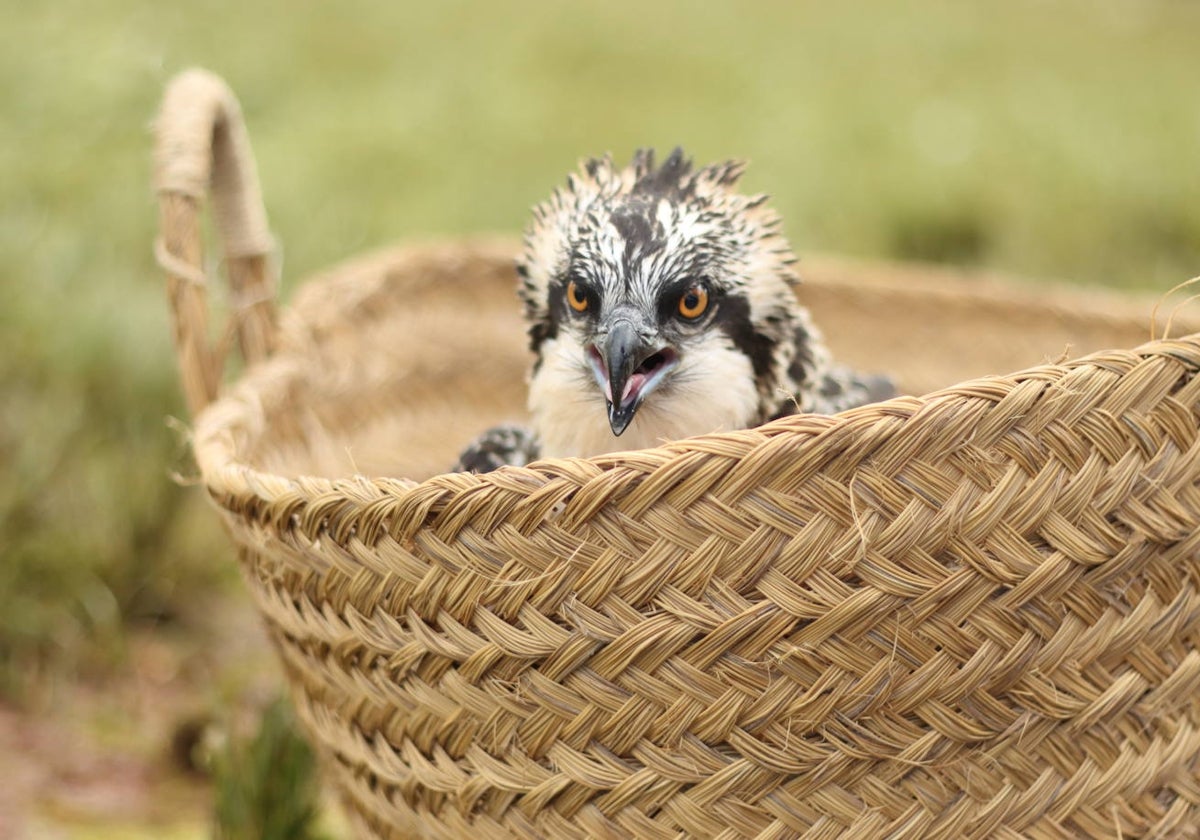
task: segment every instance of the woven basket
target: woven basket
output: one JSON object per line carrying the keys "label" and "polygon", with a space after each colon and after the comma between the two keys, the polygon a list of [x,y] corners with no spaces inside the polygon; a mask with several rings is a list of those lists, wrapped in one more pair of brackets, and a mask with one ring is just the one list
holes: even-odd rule
{"label": "woven basket", "polygon": [[[235,542],[245,577],[282,657],[300,715],[359,833],[382,837],[1192,837],[1200,824],[1200,336],[1048,363],[1063,352],[1138,346],[1149,334],[1149,306],[828,260],[806,263],[802,295],[843,361],[894,373],[911,396],[832,417],[796,416],[756,428],[588,460],[554,460],[488,475],[442,474],[464,442],[489,425],[522,416],[525,351],[509,239],[399,248],[345,264],[303,286],[290,309],[276,320],[267,268],[271,244],[237,104],[220,80],[195,70],[171,83],[160,115],[156,172],[163,217],[159,256],[168,276],[183,378],[194,418],[194,450],[204,485]],[[209,343],[199,212],[207,192],[224,246],[238,340],[249,368],[217,398],[225,338]],[[1035,364],[1021,373],[951,383]]]}

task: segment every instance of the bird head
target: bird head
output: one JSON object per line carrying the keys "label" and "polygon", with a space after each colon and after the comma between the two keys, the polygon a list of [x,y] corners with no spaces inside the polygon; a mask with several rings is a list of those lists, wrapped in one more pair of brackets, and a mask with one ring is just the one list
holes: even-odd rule
{"label": "bird head", "polygon": [[[628,167],[617,168],[609,157],[587,160],[550,199],[536,207],[519,263],[520,291],[536,358],[531,384],[531,406],[536,416],[554,414],[557,431],[539,430],[551,451],[554,437],[563,438],[562,454],[592,454],[616,447],[615,438],[641,423],[647,433],[633,445],[653,445],[653,438],[682,436],[763,421],[796,356],[794,336],[801,317],[792,289],[796,281],[792,251],[779,232],[779,217],[765,205],[766,196],[744,196],[735,190],[744,166],[733,160],[696,169],[678,148],[657,166],[652,150],[637,151]],[[607,424],[607,445],[593,433],[597,409]]]}

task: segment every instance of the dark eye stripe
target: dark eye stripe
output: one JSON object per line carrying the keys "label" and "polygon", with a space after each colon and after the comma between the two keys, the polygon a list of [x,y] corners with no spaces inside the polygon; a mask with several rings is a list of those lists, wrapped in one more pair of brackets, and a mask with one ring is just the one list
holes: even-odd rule
{"label": "dark eye stripe", "polygon": [[750,306],[747,298],[740,294],[731,294],[723,297],[720,308],[716,312],[711,322],[713,327],[725,333],[735,345],[750,359],[757,380],[762,381],[774,375],[774,359],[779,339],[756,330],[750,316]]}

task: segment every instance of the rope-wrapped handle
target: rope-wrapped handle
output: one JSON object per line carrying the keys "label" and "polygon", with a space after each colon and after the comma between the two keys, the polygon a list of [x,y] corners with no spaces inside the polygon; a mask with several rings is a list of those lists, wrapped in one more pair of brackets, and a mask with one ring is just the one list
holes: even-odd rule
{"label": "rope-wrapped handle", "polygon": [[[274,243],[269,231],[255,163],[237,99],[222,79],[207,71],[196,69],[183,72],[168,83],[157,121],[154,180],[160,208],[160,238],[156,245],[156,258],[166,273],[182,382],[190,411],[194,416],[218,396],[231,331],[236,333],[242,355],[248,364],[266,358],[272,350],[275,338],[274,282],[269,274]],[[231,300],[230,328],[225,340],[211,341],[200,214],[205,196],[211,195],[213,219],[223,246]]]}

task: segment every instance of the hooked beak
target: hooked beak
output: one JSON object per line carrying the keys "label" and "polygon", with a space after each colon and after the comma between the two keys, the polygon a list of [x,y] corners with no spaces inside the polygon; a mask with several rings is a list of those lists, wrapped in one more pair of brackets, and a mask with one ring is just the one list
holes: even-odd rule
{"label": "hooked beak", "polygon": [[668,372],[678,364],[678,354],[670,347],[655,348],[640,337],[634,325],[628,321],[621,320],[614,323],[601,347],[593,345],[588,348],[588,359],[597,383],[606,396],[610,426],[614,435],[619,436],[626,430],[646,396],[662,382]]}

